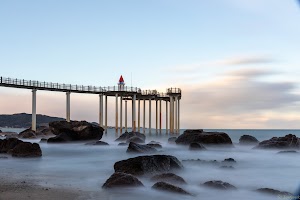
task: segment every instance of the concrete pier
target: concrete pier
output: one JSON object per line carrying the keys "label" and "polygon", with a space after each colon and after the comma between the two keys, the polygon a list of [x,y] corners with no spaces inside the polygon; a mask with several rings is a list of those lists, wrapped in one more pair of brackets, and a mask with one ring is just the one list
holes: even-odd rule
{"label": "concrete pier", "polygon": [[66,121],[69,122],[70,122],[70,92],[66,92]]}
{"label": "concrete pier", "polygon": [[[115,97],[115,129],[117,134],[119,128],[121,134],[123,130],[123,100],[125,100],[125,123],[126,131],[128,131],[128,115],[127,102],[132,100],[132,130],[141,132],[141,101],[143,101],[143,133],[146,133],[146,101],[149,102],[149,134],[151,134],[152,122],[152,112],[151,110],[152,102],[155,101],[155,125],[156,133],[162,133],[162,116],[164,116],[162,112],[162,101],[166,102],[165,116],[166,125],[165,123],[166,133],[179,134],[180,130],[180,111],[181,89],[177,88],[168,88],[166,93],[160,93],[155,90],[142,90],[136,87],[130,87],[126,86],[122,75],[119,80],[118,86],[101,87],[77,85],[53,83],[52,82],[36,81],[2,77],[0,77],[0,87],[8,87],[26,89],[32,89],[32,130],[36,130],[37,123],[36,118],[36,94],[37,90],[41,90],[55,92],[62,92],[66,93],[66,120],[70,122],[71,106],[70,97],[71,93],[90,94],[94,94],[99,95],[99,125],[105,128],[105,133],[107,133],[108,127],[108,97]],[[119,96],[120,98],[120,112],[118,106],[119,102]],[[136,113],[136,102],[138,107]],[[112,116],[114,112],[110,112]]]}
{"label": "concrete pier", "polygon": [[36,91],[38,90],[34,89],[32,91],[32,130],[35,131],[36,131]]}

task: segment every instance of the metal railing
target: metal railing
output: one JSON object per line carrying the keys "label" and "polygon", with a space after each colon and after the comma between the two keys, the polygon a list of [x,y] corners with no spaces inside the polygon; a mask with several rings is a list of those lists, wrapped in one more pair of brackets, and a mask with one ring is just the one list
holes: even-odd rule
{"label": "metal railing", "polygon": [[181,94],[181,89],[179,88],[168,88],[167,90],[167,94]]}
{"label": "metal railing", "polygon": [[0,77],[0,83],[6,85],[22,86],[26,87],[35,88],[54,90],[69,91],[90,92],[94,93],[109,92],[116,92],[120,91],[129,92],[134,92],[138,93],[142,89],[135,87],[129,87],[125,86],[121,88],[118,86],[99,87],[93,86],[74,85],[68,84],[64,84],[48,82],[44,82],[32,80],[16,79],[4,77]]}

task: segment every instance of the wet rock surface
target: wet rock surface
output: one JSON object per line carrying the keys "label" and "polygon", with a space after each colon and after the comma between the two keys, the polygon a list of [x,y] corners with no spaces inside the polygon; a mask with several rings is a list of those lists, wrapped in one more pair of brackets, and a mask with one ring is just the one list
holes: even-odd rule
{"label": "wet rock surface", "polygon": [[153,155],[149,156],[141,156],[132,158],[125,160],[119,161],[114,164],[114,168],[115,172],[121,172],[130,174],[135,175],[150,175],[176,170],[183,169],[183,167],[181,163],[176,157],[168,155]]}
{"label": "wet rock surface", "polygon": [[254,136],[248,135],[242,135],[239,140],[239,144],[251,145],[252,144],[258,144],[259,142]]}
{"label": "wet rock surface", "polygon": [[167,192],[175,193],[185,195],[192,195],[183,189],[177,186],[175,186],[171,184],[164,182],[159,182],[155,183],[152,187],[154,189]]}
{"label": "wet rock surface", "polygon": [[202,150],[206,150],[206,149],[203,145],[199,143],[194,142],[190,144],[189,147],[190,150],[199,150],[197,151]]}
{"label": "wet rock surface", "polygon": [[190,145],[192,143],[197,143],[211,145],[221,145],[232,146],[232,142],[230,137],[225,133],[221,132],[205,132],[201,129],[197,130],[187,130],[175,140],[176,144],[186,145]]}
{"label": "wet rock surface", "polygon": [[173,173],[165,173],[157,175],[156,175],[151,178],[152,181],[162,181],[174,184],[186,184],[186,181],[181,177]]}
{"label": "wet rock surface", "polygon": [[152,141],[148,143],[147,146],[153,147],[157,149],[161,149],[162,147],[162,145],[158,142]]}
{"label": "wet rock surface", "polygon": [[130,142],[130,139],[133,138],[137,137],[138,138],[142,141],[144,141],[141,143],[144,143],[146,138],[147,137],[143,134],[138,132],[126,132],[124,133],[120,136],[114,141],[125,142]]}
{"label": "wet rock surface", "polygon": [[54,121],[56,122],[51,122],[49,123],[49,127],[52,133],[58,136],[51,138],[48,139],[48,143],[59,143],[75,141],[96,140],[100,140],[102,137],[104,129],[101,127],[97,125],[83,121],[73,121],[69,122],[65,121]]}
{"label": "wet rock surface", "polygon": [[142,182],[135,177],[133,175],[120,172],[115,172],[115,173],[111,175],[109,179],[108,178],[104,184],[103,184],[102,188],[106,188],[104,189],[110,188],[127,187],[139,187],[143,186]]}
{"label": "wet rock surface", "polygon": [[226,182],[225,182],[218,180],[212,180],[214,181],[210,181],[203,183],[203,187],[204,186],[216,189],[225,190],[230,190],[237,189],[236,187]]}
{"label": "wet rock surface", "polygon": [[153,147],[146,145],[137,144],[133,142],[130,142],[127,149],[127,153],[153,153],[158,151]]}
{"label": "wet rock surface", "polygon": [[106,142],[102,141],[98,141],[94,142],[90,142],[85,144],[86,145],[94,145],[102,146],[106,146],[110,145]]}
{"label": "wet rock surface", "polygon": [[281,191],[269,188],[259,188],[261,189],[257,189],[256,191],[262,193],[276,196],[281,195],[292,196],[292,193],[287,192],[283,191]]}
{"label": "wet rock surface", "polygon": [[31,130],[31,128],[30,128],[28,129],[27,129],[19,133],[18,136],[20,138],[29,139],[33,139],[37,137],[35,131]]}
{"label": "wet rock surface", "polygon": [[268,140],[263,141],[258,144],[255,148],[266,149],[299,149],[300,147],[300,139],[294,135],[290,134],[287,135],[283,137],[274,137]]}
{"label": "wet rock surface", "polygon": [[40,146],[36,143],[24,142],[15,138],[10,138],[8,139],[0,140],[0,153],[6,153],[10,154],[14,157],[38,157],[42,156],[42,152]]}

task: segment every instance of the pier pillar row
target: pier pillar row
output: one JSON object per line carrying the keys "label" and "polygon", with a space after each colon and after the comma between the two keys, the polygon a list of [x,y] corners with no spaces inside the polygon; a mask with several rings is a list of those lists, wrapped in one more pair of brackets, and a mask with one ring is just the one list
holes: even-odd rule
{"label": "pier pillar row", "polygon": [[123,105],[122,100],[123,102],[123,98],[124,97],[120,96],[120,134],[122,134],[123,124],[121,123],[123,123],[122,119],[123,115]]}
{"label": "pier pillar row", "polygon": [[159,132],[161,135],[162,127],[162,100],[159,100]]}
{"label": "pier pillar row", "polygon": [[143,132],[145,135],[146,122],[145,124],[146,118],[145,117],[146,105],[146,101],[144,98],[143,103]]}
{"label": "pier pillar row", "polygon": [[175,123],[174,125],[175,127],[175,131],[174,131],[177,135],[178,133],[178,98],[179,97],[175,96],[175,103],[174,101],[175,105],[175,113],[174,111],[175,117],[175,121],[174,119]]}
{"label": "pier pillar row", "polygon": [[180,135],[180,99],[178,99],[178,132]]}
{"label": "pier pillar row", "polygon": [[38,90],[34,89],[32,91],[32,130],[35,131],[36,131],[36,91]]}
{"label": "pier pillar row", "polygon": [[102,127],[103,127],[103,94],[99,94],[99,126]]}
{"label": "pier pillar row", "polygon": [[70,92],[66,92],[66,121],[69,122],[70,122],[70,95],[71,93]]}
{"label": "pier pillar row", "polygon": [[149,99],[149,132],[151,135],[151,99]]}
{"label": "pier pillar row", "polygon": [[168,101],[166,101],[166,134],[168,134],[168,122],[169,124],[168,117]]}
{"label": "pier pillar row", "polygon": [[128,132],[127,117],[127,100],[125,100],[125,132]]}
{"label": "pier pillar row", "polygon": [[140,132],[140,98],[138,101],[138,132]]}
{"label": "pier pillar row", "polygon": [[107,122],[108,118],[107,114],[108,112],[107,107],[108,101],[108,97],[109,96],[105,95],[105,133],[107,133],[107,129],[108,127]]}
{"label": "pier pillar row", "polygon": [[118,130],[118,94],[115,94],[116,99],[115,112],[115,131],[117,134]]}
{"label": "pier pillar row", "polygon": [[136,132],[136,94],[134,94],[132,98],[132,131],[135,132]]}
{"label": "pier pillar row", "polygon": [[158,134],[158,100],[155,101],[156,105],[155,103],[156,107],[156,134]]}
{"label": "pier pillar row", "polygon": [[174,100],[173,102],[173,96],[170,96],[170,133],[174,133],[173,130],[173,108],[174,110],[173,104]]}

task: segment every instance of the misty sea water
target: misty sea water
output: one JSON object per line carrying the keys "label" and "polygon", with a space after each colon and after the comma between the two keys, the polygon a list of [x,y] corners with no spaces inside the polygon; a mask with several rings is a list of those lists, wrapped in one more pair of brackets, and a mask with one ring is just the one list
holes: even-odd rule
{"label": "misty sea water", "polygon": [[[103,184],[114,171],[113,166],[116,161],[138,156],[141,154],[130,154],[126,153],[127,146],[118,146],[118,142],[114,142],[116,136],[113,129],[109,129],[107,135],[103,135],[102,141],[108,142],[110,146],[90,146],[83,143],[63,144],[54,144],[40,143],[43,154],[42,158],[36,158],[22,159],[16,158],[2,159],[0,162],[0,176],[9,176],[14,180],[28,180],[45,187],[53,187],[68,188],[83,191],[89,195],[80,197],[78,199],[123,199],[127,200],[152,199],[204,199],[208,200],[231,199],[238,199],[261,200],[282,199],[285,197],[279,196],[270,196],[255,192],[256,189],[266,187],[293,193],[297,190],[300,182],[300,154],[278,154],[278,150],[263,150],[253,149],[253,146],[243,146],[238,144],[239,136],[246,134],[254,136],[261,141],[276,136],[283,136],[290,133],[300,136],[300,130],[235,130],[231,129],[221,130],[214,130],[208,129],[205,131],[219,131],[228,133],[234,144],[235,148],[213,147],[208,147],[206,151],[191,151],[185,146],[180,146],[168,144],[167,140],[170,136],[163,133],[156,135],[153,129],[151,136],[146,133],[147,137],[146,142],[154,140],[160,142],[163,147],[157,154],[163,154],[176,156],[181,161],[187,159],[216,160],[221,161],[227,158],[233,158],[238,162],[234,165],[234,169],[223,169],[218,166],[183,162],[184,169],[176,174],[185,179],[188,184],[180,186],[195,196],[185,196],[161,192],[151,189],[151,187],[155,182],[150,181],[148,177],[139,177],[145,187],[141,188],[128,188],[112,190],[105,190],[101,188]],[[229,183],[237,187],[237,190],[229,191],[222,191],[205,188],[200,184],[212,180],[221,180]],[[15,129],[0,129],[3,131],[18,131]],[[39,140],[27,140],[33,142],[39,142]]]}

